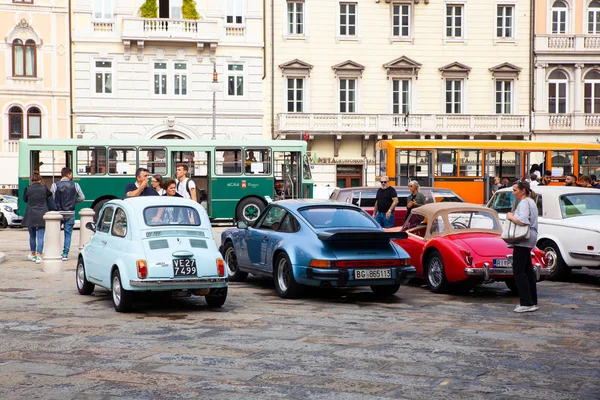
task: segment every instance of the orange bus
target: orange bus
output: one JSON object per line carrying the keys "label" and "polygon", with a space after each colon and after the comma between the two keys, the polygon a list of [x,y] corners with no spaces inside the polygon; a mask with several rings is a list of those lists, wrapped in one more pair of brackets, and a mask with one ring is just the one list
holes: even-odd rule
{"label": "orange bus", "polygon": [[491,197],[491,190],[495,177],[508,178],[511,183],[516,179],[528,178],[533,168],[543,173],[546,169],[552,171],[552,184],[559,185],[564,183],[566,174],[591,174],[600,175],[600,143],[559,143],[528,141],[480,140],[410,140],[379,140],[376,146],[376,179],[386,174],[397,186],[406,186],[410,180],[416,180],[420,185],[447,188],[452,190],[469,202],[483,204]]}

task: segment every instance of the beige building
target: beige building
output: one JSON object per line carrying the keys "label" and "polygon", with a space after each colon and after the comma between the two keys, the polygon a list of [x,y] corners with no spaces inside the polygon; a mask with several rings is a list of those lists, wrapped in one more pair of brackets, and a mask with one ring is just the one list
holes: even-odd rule
{"label": "beige building", "polygon": [[2,26],[4,39],[0,44],[0,97],[1,123],[0,158],[0,191],[16,188],[17,180],[18,140],[24,138],[71,138],[70,113],[70,98],[69,9],[67,0],[0,0],[0,26]]}
{"label": "beige building", "polygon": [[472,138],[491,139],[528,138],[530,134],[530,78],[531,48],[530,35],[531,13],[529,0],[447,0],[443,1],[413,0],[313,0],[268,1],[265,18],[267,27],[266,48],[267,77],[264,91],[266,96],[265,135],[283,139],[307,137],[315,164],[313,172],[318,191],[324,187],[374,184],[375,175],[374,143],[381,138]]}
{"label": "beige building", "polygon": [[536,140],[595,142],[600,136],[600,0],[536,0],[535,19],[535,92],[533,133]]}

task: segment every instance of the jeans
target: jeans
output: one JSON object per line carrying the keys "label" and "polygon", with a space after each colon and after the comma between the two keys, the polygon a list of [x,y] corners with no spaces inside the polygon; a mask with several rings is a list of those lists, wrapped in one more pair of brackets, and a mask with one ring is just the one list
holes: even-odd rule
{"label": "jeans", "polygon": [[380,224],[381,227],[386,228],[392,228],[394,225],[394,216],[393,212],[389,218],[387,218],[385,213],[377,212],[375,217],[376,221]]}
{"label": "jeans", "polygon": [[65,255],[68,254],[71,245],[71,241],[73,229],[75,221],[75,217],[72,217],[68,219],[63,221],[62,223],[64,227],[64,240],[63,253],[61,254]]}
{"label": "jeans", "polygon": [[[30,250],[33,253],[43,254],[44,242],[45,227],[28,227],[29,236]],[[37,239],[37,248],[36,245],[36,237]]]}
{"label": "jeans", "polygon": [[537,305],[537,295],[536,280],[531,261],[531,248],[519,246],[514,246],[513,251],[513,273],[515,282],[519,293],[521,306],[528,306]]}

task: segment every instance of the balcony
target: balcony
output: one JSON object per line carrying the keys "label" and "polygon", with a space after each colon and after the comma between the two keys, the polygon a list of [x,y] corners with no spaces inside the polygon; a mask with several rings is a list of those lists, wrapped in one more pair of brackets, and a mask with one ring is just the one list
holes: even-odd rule
{"label": "balcony", "polygon": [[534,118],[534,132],[554,131],[556,132],[561,131],[565,132],[566,131],[571,132],[575,131],[582,132],[597,133],[600,129],[600,114],[585,114],[581,113],[559,114],[537,113]]}
{"label": "balcony", "polygon": [[195,20],[181,20],[156,18],[152,19],[140,18],[123,18],[123,25],[122,40],[127,41],[145,41],[192,42],[203,43],[218,42],[219,36],[217,21]]}
{"label": "balcony", "polygon": [[2,153],[11,153],[16,154],[18,153],[19,145],[19,140],[4,140],[3,143],[2,149]]}
{"label": "balcony", "polygon": [[298,134],[306,132],[312,135],[337,135],[341,134],[354,135],[366,135],[370,134],[399,136],[404,135],[440,135],[444,136],[453,135],[466,135],[474,137],[483,134],[500,136],[501,135],[529,135],[529,117],[522,115],[466,115],[462,114],[446,115],[431,115],[417,114],[407,115],[385,114],[342,114],[282,113],[278,115],[279,131],[282,135],[289,134]]}
{"label": "balcony", "polygon": [[600,50],[600,35],[568,34],[566,35],[536,35],[535,40],[535,52],[539,54],[542,53],[566,53],[570,54],[575,53],[593,53],[597,54]]}

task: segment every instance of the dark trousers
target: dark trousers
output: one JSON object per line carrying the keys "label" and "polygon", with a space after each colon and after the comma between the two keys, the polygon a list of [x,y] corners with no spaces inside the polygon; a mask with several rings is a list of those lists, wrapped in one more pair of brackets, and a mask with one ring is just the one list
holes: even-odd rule
{"label": "dark trousers", "polygon": [[513,253],[513,273],[516,285],[519,293],[521,306],[528,306],[537,305],[537,295],[536,280],[531,261],[531,248],[518,246],[514,246]]}

